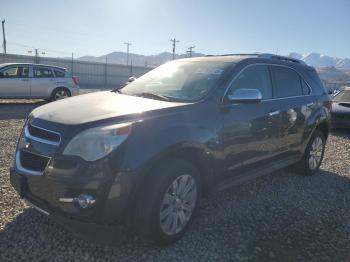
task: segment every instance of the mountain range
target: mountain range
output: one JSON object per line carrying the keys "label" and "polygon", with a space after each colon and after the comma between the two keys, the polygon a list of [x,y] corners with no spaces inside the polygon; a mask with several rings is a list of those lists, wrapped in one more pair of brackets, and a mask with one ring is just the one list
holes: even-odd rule
{"label": "mountain range", "polygon": [[311,53],[306,55],[302,55],[294,52],[289,55],[289,57],[291,57],[302,60],[309,65],[316,67],[334,67],[340,69],[346,69],[344,70],[350,69],[350,59],[348,58],[338,58],[325,55],[318,53]]}
{"label": "mountain range", "polygon": [[[163,52],[156,55],[143,55],[131,53],[129,55],[129,62],[134,66],[149,66],[154,67],[164,63],[168,61],[172,60],[172,53],[168,52]],[[97,56],[84,56],[76,59],[82,61],[88,61],[105,63],[107,58],[107,63],[122,64],[126,64],[127,54],[124,52],[114,52],[101,56],[95,57]],[[188,57],[188,55],[186,54],[177,55],[176,53],[175,57],[176,59],[181,58]],[[193,53],[192,56],[196,57],[200,56],[204,56],[204,54],[197,53]]]}

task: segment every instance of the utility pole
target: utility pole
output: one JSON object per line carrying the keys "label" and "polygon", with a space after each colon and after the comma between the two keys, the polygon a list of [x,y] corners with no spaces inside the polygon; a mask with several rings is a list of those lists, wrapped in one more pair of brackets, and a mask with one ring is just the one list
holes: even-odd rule
{"label": "utility pole", "polygon": [[129,46],[133,44],[129,42],[124,42],[125,46],[126,44],[127,49],[126,64],[127,66],[129,63]]}
{"label": "utility pole", "polygon": [[187,51],[187,52],[189,55],[189,57],[192,57],[193,49],[196,47],[194,46],[190,46]]}
{"label": "utility pole", "polygon": [[2,25],[3,39],[3,51],[5,55],[6,53],[6,45],[5,30],[5,20],[2,20]]}
{"label": "utility pole", "polygon": [[172,48],[173,57],[173,61],[175,58],[175,53],[176,47],[176,43],[180,42],[181,41],[177,40],[175,38],[170,40],[172,42],[173,50]]}

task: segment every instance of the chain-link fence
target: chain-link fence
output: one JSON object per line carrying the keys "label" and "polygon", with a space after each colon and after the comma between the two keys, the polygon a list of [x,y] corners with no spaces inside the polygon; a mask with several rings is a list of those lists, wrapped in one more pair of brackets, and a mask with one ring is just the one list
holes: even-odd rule
{"label": "chain-link fence", "polygon": [[79,85],[86,87],[109,87],[118,86],[126,82],[130,76],[135,76],[137,77],[142,75],[151,69],[151,68],[137,66],[106,63],[90,62],[61,58],[55,58],[34,56],[11,54],[0,54],[0,63],[33,63],[44,64],[63,67],[79,78]]}

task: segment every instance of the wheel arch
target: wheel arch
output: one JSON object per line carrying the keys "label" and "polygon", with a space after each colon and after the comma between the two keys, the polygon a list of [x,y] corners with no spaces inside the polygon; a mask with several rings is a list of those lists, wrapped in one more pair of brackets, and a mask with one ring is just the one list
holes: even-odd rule
{"label": "wheel arch", "polygon": [[170,148],[164,152],[154,158],[141,168],[143,170],[140,174],[131,191],[129,203],[132,208],[130,210],[130,215],[132,215],[134,211],[133,210],[137,202],[141,196],[143,191],[142,188],[146,183],[148,179],[150,179],[152,175],[152,170],[162,163],[171,159],[177,159],[189,162],[196,168],[197,168],[200,176],[202,189],[202,194],[207,194],[210,190],[211,186],[214,181],[215,165],[216,162],[212,154],[204,149],[197,146],[192,145],[190,146],[177,146]]}

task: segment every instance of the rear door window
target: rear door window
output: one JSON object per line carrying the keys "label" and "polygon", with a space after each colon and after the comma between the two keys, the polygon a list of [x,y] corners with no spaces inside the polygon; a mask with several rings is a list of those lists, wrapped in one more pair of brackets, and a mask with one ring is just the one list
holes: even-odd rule
{"label": "rear door window", "polygon": [[41,78],[49,78],[54,77],[52,70],[50,68],[42,67],[34,67],[33,69],[34,73],[34,77]]}
{"label": "rear door window", "polygon": [[299,74],[290,68],[277,66],[272,66],[272,70],[276,87],[277,95],[278,98],[283,98],[296,96],[300,96],[302,95],[302,91],[301,80]]}
{"label": "rear door window", "polygon": [[271,80],[269,70],[267,66],[263,65],[254,65],[246,68],[241,72],[233,82],[229,88],[228,94],[232,94],[238,89],[256,89],[260,90],[263,99],[270,99],[273,97]]}
{"label": "rear door window", "polygon": [[65,77],[65,72],[64,72],[60,70],[54,70],[54,73],[56,77]]}

